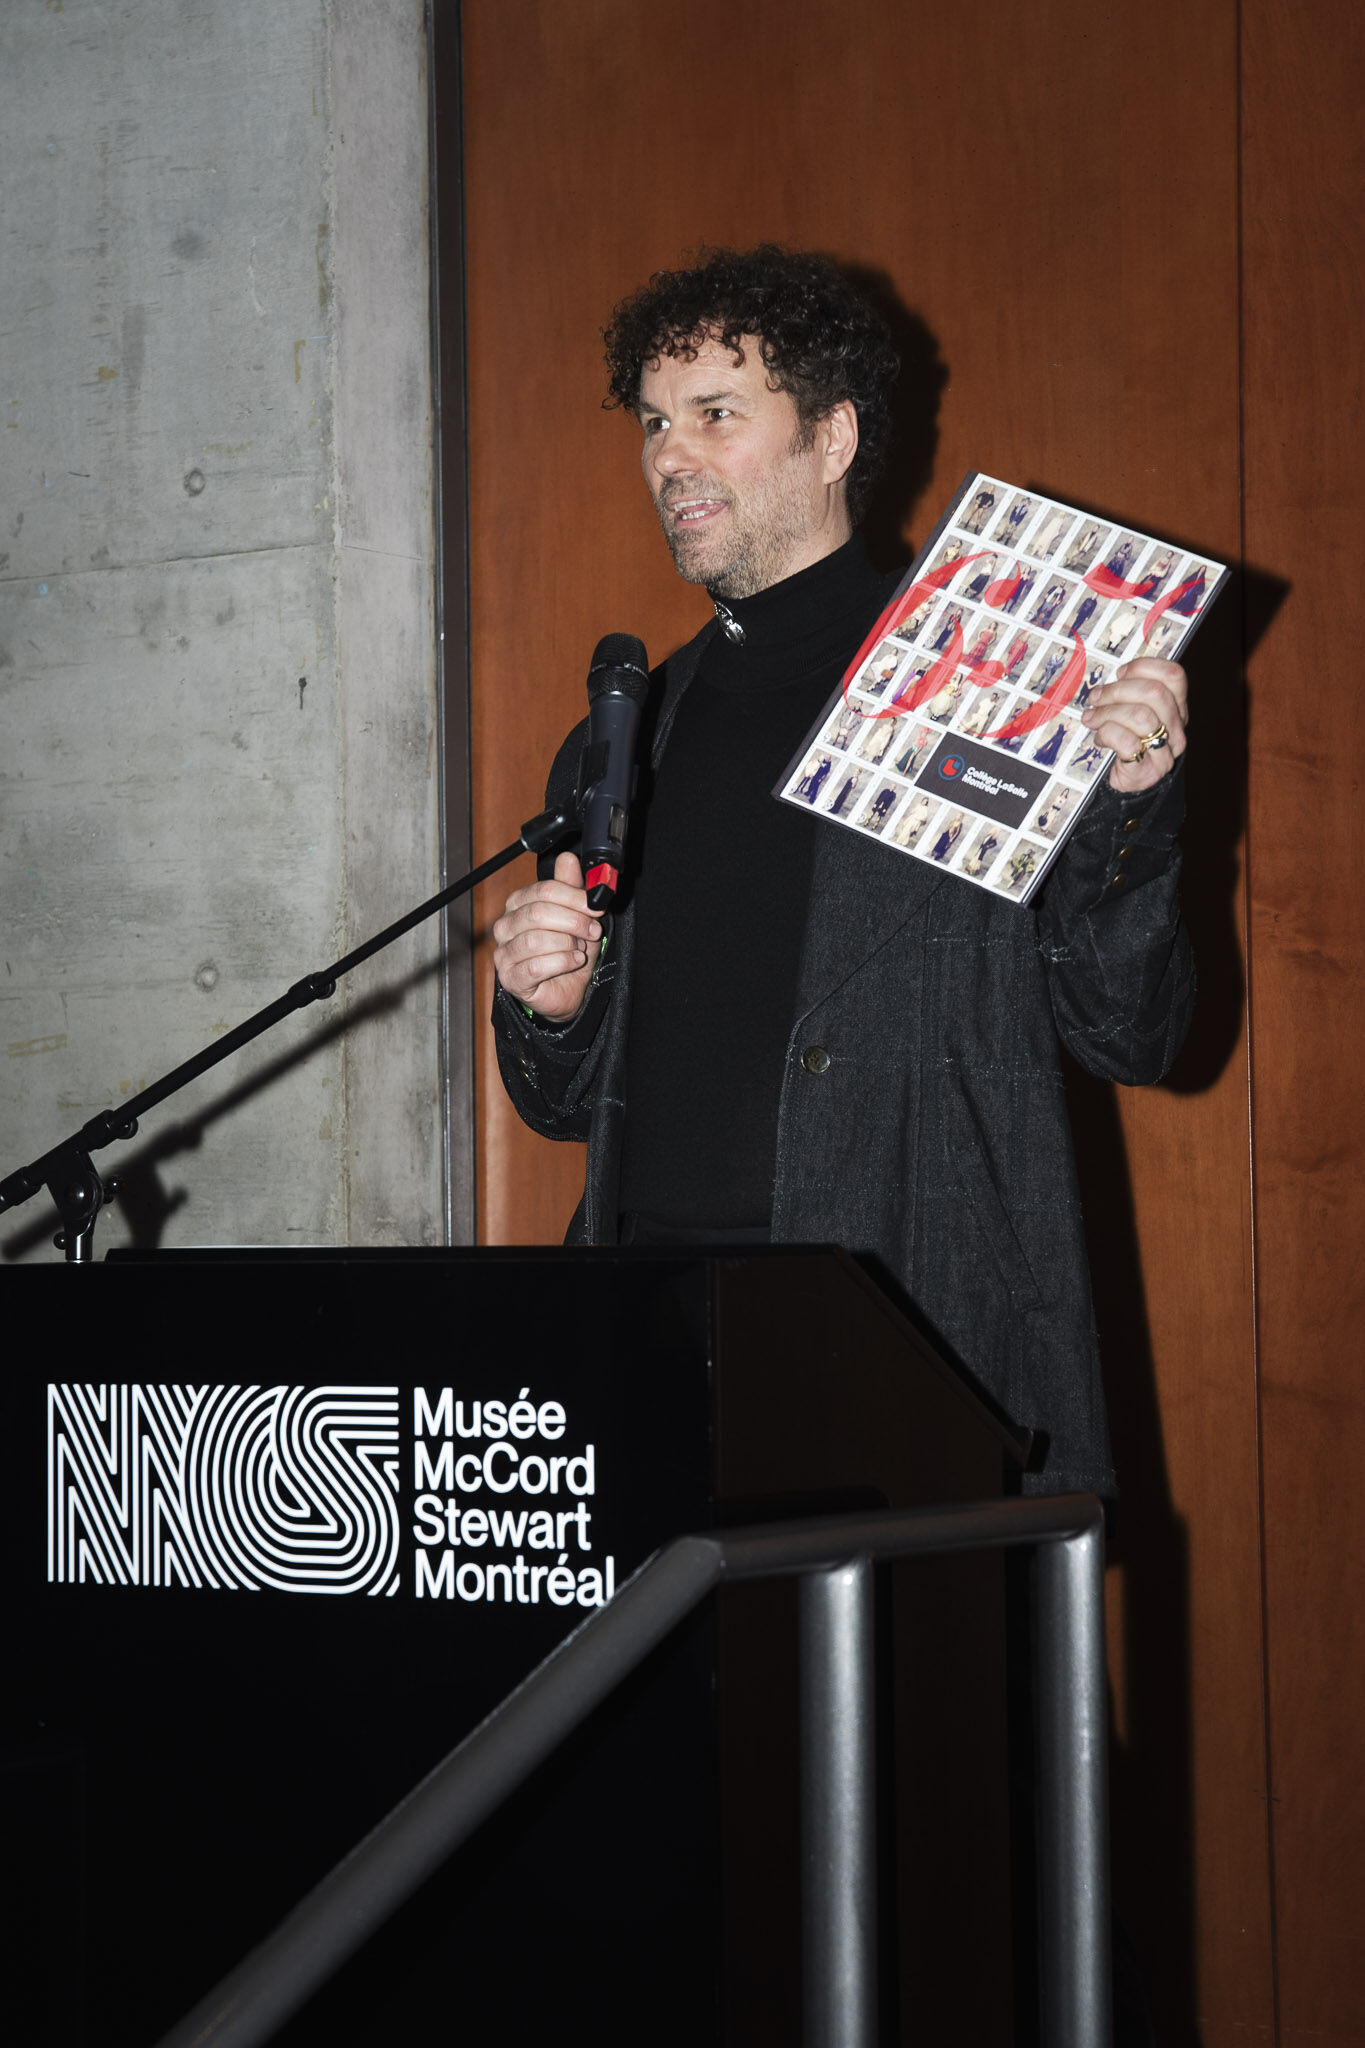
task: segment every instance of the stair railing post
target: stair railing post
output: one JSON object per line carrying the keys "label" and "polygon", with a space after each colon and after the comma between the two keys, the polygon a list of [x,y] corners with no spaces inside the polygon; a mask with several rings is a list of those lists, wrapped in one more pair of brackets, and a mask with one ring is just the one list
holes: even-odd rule
{"label": "stair railing post", "polygon": [[873,1566],[865,1556],[831,1569],[807,1573],[800,1581],[800,1666],[804,2048],[875,2048],[877,2029],[877,1867],[875,1787],[875,1675]]}

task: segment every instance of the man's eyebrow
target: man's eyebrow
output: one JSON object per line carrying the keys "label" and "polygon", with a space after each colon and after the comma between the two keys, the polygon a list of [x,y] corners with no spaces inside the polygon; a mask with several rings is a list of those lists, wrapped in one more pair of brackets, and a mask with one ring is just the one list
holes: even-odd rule
{"label": "man's eyebrow", "polygon": [[[734,404],[743,402],[743,393],[729,389],[694,395],[683,401],[688,409],[697,410],[723,403]],[[636,405],[637,414],[642,417],[649,415],[663,415],[667,409],[660,405],[647,404],[642,400]]]}

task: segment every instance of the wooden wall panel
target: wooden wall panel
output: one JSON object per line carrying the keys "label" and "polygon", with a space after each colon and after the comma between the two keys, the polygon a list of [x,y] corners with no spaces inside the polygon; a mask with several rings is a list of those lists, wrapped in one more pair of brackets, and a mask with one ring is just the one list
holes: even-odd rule
{"label": "wooden wall panel", "polygon": [[[877,542],[922,531],[966,468],[986,464],[1232,558],[1238,549],[1237,11],[1233,0],[1157,1],[1141,19],[1073,0],[1038,10],[911,10],[890,0],[751,2],[696,21],[660,18],[628,0],[465,0],[476,855],[500,846],[535,808],[553,748],[583,710],[586,661],[602,631],[638,631],[657,660],[706,617],[706,600],[676,581],[638,476],[633,426],[600,410],[600,328],[616,297],[704,240],[803,242],[882,270],[925,325],[947,369],[930,480],[919,503],[879,520]],[[1241,697],[1235,605],[1208,630],[1193,664],[1198,744],[1191,771],[1190,900],[1206,992],[1197,1031],[1174,1086],[1124,1099],[1077,1081],[1087,1193],[1126,1507],[1113,1591],[1121,1888],[1170,2044],[1268,2038],[1273,2019],[1265,1786],[1246,1055],[1241,1033]],[[501,1095],[485,1045],[480,1078],[481,1234],[488,1243],[557,1240],[581,1185],[581,1151],[548,1146],[520,1128]],[[489,923],[506,890],[495,884],[480,912]]]}
{"label": "wooden wall panel", "polygon": [[1358,230],[1365,164],[1359,108],[1365,88],[1365,38],[1359,8],[1335,0],[1303,10],[1270,0],[1245,6],[1246,522],[1248,556],[1288,580],[1291,593],[1251,666],[1251,856],[1253,1085],[1274,1849],[1281,2039],[1290,2042],[1365,2042],[1365,1786],[1360,1729],[1365,1698],[1365,1602],[1361,1602],[1365,1393],[1362,1387],[1365,1071],[1360,1052],[1365,927],[1359,878],[1365,853],[1359,796],[1362,721],[1357,652],[1365,625],[1360,559],[1365,526],[1365,443],[1359,339],[1365,317]]}

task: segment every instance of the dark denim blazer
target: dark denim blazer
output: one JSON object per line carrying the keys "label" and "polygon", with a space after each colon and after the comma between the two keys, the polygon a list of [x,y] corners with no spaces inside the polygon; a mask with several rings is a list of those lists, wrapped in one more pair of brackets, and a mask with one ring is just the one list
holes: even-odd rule
{"label": "dark denim blazer", "polygon": [[[781,1090],[772,1225],[774,1242],[836,1243],[873,1257],[939,1342],[1016,1425],[1035,1431],[1039,1447],[1028,1491],[1114,1490],[1077,1188],[1058,1057],[1059,1039],[1090,1072],[1124,1083],[1155,1083],[1180,1049],[1193,1001],[1193,968],[1176,898],[1184,776],[1178,771],[1136,799],[1098,790],[1034,905],[1023,908],[837,827],[820,834]],[[586,1191],[566,1241],[615,1243],[633,950],[633,908],[618,916],[583,1014],[568,1027],[546,1027],[499,990],[493,1012],[504,1084],[523,1119],[548,1137],[588,1141]],[[714,625],[667,662],[648,757],[657,766],[677,707]],[[584,733],[577,728],[555,760],[546,801],[571,797]]]}

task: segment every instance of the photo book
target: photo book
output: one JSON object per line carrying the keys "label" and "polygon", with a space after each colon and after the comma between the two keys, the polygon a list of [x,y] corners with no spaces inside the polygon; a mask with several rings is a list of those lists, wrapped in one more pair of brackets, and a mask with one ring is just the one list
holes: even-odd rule
{"label": "photo book", "polygon": [[1176,661],[1227,575],[1224,564],[986,474],[970,474],[854,659],[837,691],[773,794],[1020,904],[1030,901],[1114,760],[1080,720],[1091,694],[1123,663],[1145,653]]}

